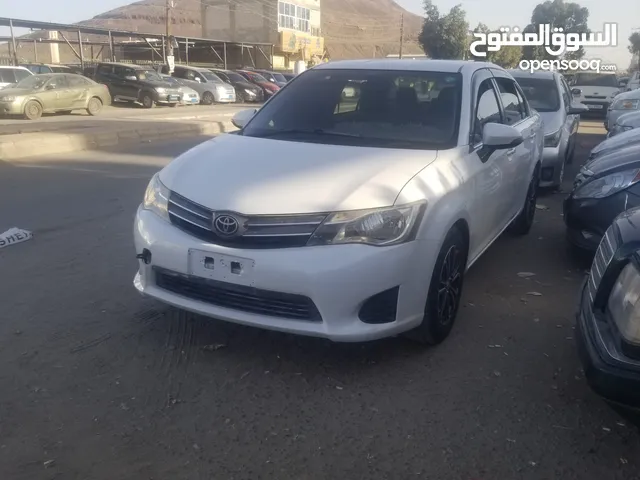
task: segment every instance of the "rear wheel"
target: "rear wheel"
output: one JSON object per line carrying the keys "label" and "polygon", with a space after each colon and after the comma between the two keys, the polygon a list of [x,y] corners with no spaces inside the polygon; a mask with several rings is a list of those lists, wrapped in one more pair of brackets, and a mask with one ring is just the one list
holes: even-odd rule
{"label": "rear wheel", "polygon": [[24,115],[26,119],[33,120],[39,119],[42,115],[43,109],[40,103],[34,100],[30,100],[25,106],[24,111]]}
{"label": "rear wheel", "polygon": [[454,226],[447,235],[436,260],[432,274],[422,324],[405,335],[409,338],[427,345],[437,345],[446,339],[451,331],[458,312],[461,297],[468,250],[467,242],[463,233],[460,228]]}
{"label": "rear wheel", "polygon": [[87,107],[87,113],[92,116],[94,116],[98,114],[101,110],[103,106],[102,102],[99,98],[95,97],[94,97],[89,100]]}
{"label": "rear wheel", "polygon": [[510,232],[516,235],[525,235],[529,233],[533,224],[535,215],[539,181],[539,168],[536,169],[528,187],[527,193],[523,207],[519,215],[517,216],[509,227]]}

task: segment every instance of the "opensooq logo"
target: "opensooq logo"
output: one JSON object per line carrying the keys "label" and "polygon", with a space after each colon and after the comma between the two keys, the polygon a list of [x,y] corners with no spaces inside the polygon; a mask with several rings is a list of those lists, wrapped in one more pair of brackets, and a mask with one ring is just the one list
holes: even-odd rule
{"label": "opensooq logo", "polygon": [[[548,24],[539,24],[537,32],[524,33],[518,28],[501,27],[499,32],[492,33],[472,32],[473,36],[478,39],[471,43],[469,52],[478,57],[487,57],[487,51],[495,52],[506,46],[543,46],[550,55],[560,56],[567,52],[577,52],[581,47],[618,46],[617,31],[617,23],[604,23],[603,31],[595,33],[564,33],[564,28],[555,28]],[[487,46],[486,51],[478,51],[479,46]]]}

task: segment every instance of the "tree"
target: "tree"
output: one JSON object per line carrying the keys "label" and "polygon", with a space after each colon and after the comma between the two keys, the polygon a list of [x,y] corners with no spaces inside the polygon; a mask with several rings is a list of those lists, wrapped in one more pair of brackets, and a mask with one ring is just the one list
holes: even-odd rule
{"label": "tree", "polygon": [[[486,57],[473,57],[480,61],[486,61],[494,63],[503,67],[504,68],[513,68],[517,66],[522,57],[522,47],[511,46],[503,47],[496,52],[488,51],[486,45],[476,47],[478,51],[487,53]],[[473,32],[489,34],[493,32],[484,24],[480,22]],[[499,33],[497,30],[492,33]]]}
{"label": "tree", "polygon": [[[525,33],[529,33],[538,32],[539,24],[550,24],[552,29],[557,27],[564,29],[564,33],[590,33],[588,26],[589,10],[576,3],[568,3],[563,0],[548,0],[543,3],[537,5],[533,11],[530,24],[524,30]],[[523,55],[525,59],[550,60],[564,58],[569,60],[582,58],[585,53],[583,46],[577,52],[567,52],[561,57],[551,55],[546,51],[544,47],[526,46],[523,50]]]}
{"label": "tree", "polygon": [[466,15],[461,5],[456,5],[445,15],[441,15],[437,7],[433,4],[432,0],[424,0],[425,19],[422,30],[419,36],[419,41],[423,49],[428,56],[435,59],[461,59],[465,58],[468,52],[468,37],[469,25],[466,19]]}
{"label": "tree", "polygon": [[638,63],[636,66],[637,69],[640,69],[640,32],[633,32],[629,38],[630,44],[628,48],[631,54],[636,56],[638,59]]}

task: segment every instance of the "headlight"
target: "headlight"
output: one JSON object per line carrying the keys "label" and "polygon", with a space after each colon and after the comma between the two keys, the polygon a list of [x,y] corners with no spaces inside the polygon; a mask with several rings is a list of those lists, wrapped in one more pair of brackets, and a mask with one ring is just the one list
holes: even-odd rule
{"label": "headlight", "polygon": [[161,182],[159,179],[159,174],[155,174],[152,178],[147,188],[144,196],[143,207],[145,209],[153,212],[162,218],[168,221],[169,220],[168,211],[168,200],[170,192]]}
{"label": "headlight", "polygon": [[0,101],[7,102],[12,102],[16,100],[16,97],[14,96],[2,96],[1,98],[0,96]]}
{"label": "headlight", "polygon": [[162,87],[156,87],[155,89],[157,93],[158,93],[162,94],[166,92],[166,89]]}
{"label": "headlight", "polygon": [[578,188],[574,194],[574,198],[578,199],[585,198],[603,198],[614,194],[634,184],[640,180],[640,169],[634,169],[614,173],[600,178],[585,182]]}
{"label": "headlight", "polygon": [[379,246],[387,246],[402,243],[411,239],[414,232],[414,228],[422,215],[426,206],[425,202],[375,209],[339,212],[330,215],[318,228],[309,241],[308,245],[322,245],[355,243]]}
{"label": "headlight", "polygon": [[248,94],[253,96],[256,95],[256,92],[252,90],[248,89],[244,89],[244,91]]}
{"label": "headlight", "polygon": [[561,136],[562,132],[562,129],[558,130],[558,131],[551,134],[545,136],[544,141],[544,147],[553,147],[551,148],[557,147],[560,141]]}
{"label": "headlight", "polygon": [[630,343],[640,346],[640,274],[634,265],[629,263],[623,269],[615,283],[610,295],[608,302],[608,308],[611,316],[617,326],[620,333],[623,338]]}
{"label": "headlight", "polygon": [[612,106],[612,110],[637,110],[640,106],[640,100],[637,99],[633,100],[618,99],[618,100],[614,102]]}

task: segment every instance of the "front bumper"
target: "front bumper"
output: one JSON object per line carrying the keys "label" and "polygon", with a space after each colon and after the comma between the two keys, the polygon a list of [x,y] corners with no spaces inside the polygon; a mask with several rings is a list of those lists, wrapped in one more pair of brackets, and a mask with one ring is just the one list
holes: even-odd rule
{"label": "front bumper", "polygon": [[159,94],[161,93],[156,93],[157,98],[155,103],[162,104],[176,104],[181,102],[182,96],[181,92],[175,91],[177,92],[170,92]]}
{"label": "front bumper", "polygon": [[600,199],[574,199],[573,193],[564,200],[563,207],[564,221],[567,228],[567,237],[569,242],[582,249],[595,252],[604,234],[617,216],[626,210],[640,205],[640,197],[631,193],[627,189],[613,195]]}
{"label": "front bumper", "polygon": [[[133,283],[139,292],[171,305],[206,316],[241,324],[285,332],[327,338],[334,341],[351,342],[367,341],[396,335],[418,326],[422,320],[431,274],[439,246],[426,241],[416,241],[389,247],[376,247],[361,245],[342,245],[296,248],[240,250],[207,243],[188,234],[150,212],[139,207],[134,224],[134,240],[137,254],[146,249],[151,252],[151,262],[147,265],[141,260]],[[158,286],[163,268],[171,274],[179,274],[181,280],[197,280],[189,266],[189,249],[216,255],[228,255],[250,259],[254,265],[249,286],[260,292],[276,292],[283,295],[308,297],[319,313],[319,321],[310,321],[248,312],[241,309],[227,308],[191,296],[185,296]],[[359,315],[361,307],[372,297],[398,286],[395,320],[377,324],[362,322]],[[236,288],[227,283],[228,288]]]}
{"label": "front bumper", "polygon": [[560,146],[554,147],[545,147],[543,150],[542,166],[541,170],[540,187],[553,187],[559,185],[560,181],[560,174],[562,170],[562,166],[565,161],[566,155],[566,147],[563,149],[561,148],[562,142]]}
{"label": "front bumper", "polygon": [[[612,402],[635,409],[640,408],[640,365],[636,362],[621,362],[619,352],[612,352],[613,345],[611,328],[606,322],[598,320],[591,307],[585,281],[582,291],[579,311],[577,315],[577,334],[576,338],[579,354],[588,383],[595,393]],[[619,358],[614,358],[613,353]]]}
{"label": "front bumper", "polygon": [[0,115],[20,115],[24,112],[23,101],[15,101],[13,102],[0,102]]}
{"label": "front bumper", "polygon": [[606,116],[608,109],[610,105],[610,102],[605,100],[597,100],[585,99],[580,102],[589,108],[589,114],[593,114],[604,115]]}

